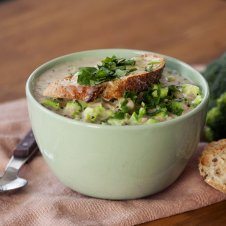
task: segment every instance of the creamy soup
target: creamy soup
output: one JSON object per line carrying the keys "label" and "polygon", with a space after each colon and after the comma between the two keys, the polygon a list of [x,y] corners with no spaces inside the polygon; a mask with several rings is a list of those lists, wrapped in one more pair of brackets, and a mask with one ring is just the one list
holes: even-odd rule
{"label": "creamy soup", "polygon": [[68,75],[73,75],[78,71],[80,67],[95,66],[100,64],[100,59],[92,59],[87,58],[74,62],[68,62],[63,64],[57,65],[46,71],[36,79],[35,84],[34,95],[36,100],[49,109],[59,114],[73,119],[91,123],[113,125],[132,125],[151,124],[173,119],[190,111],[198,105],[199,105],[202,100],[202,94],[200,88],[174,70],[168,68],[164,68],[160,81],[156,84],[152,84],[149,89],[139,93],[125,92],[124,96],[116,100],[107,101],[101,98],[98,98],[92,102],[88,102],[77,100],[70,100],[59,98],[48,98],[43,96],[43,92],[49,84]]}

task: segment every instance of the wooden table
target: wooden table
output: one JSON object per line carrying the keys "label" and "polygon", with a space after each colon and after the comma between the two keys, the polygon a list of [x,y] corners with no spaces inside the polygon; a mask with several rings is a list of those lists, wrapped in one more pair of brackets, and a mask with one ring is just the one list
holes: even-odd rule
{"label": "wooden table", "polygon": [[[211,0],[160,0],[156,1],[146,0],[137,1],[133,0],[79,0],[47,0],[17,0],[0,1],[0,102],[25,97],[24,88],[25,82],[30,73],[39,65],[55,57],[69,53],[88,49],[107,48],[128,48],[150,50],[176,57],[189,63],[207,63],[222,53],[226,50],[226,1]],[[208,207],[148,223],[144,225],[226,225],[226,201]]]}

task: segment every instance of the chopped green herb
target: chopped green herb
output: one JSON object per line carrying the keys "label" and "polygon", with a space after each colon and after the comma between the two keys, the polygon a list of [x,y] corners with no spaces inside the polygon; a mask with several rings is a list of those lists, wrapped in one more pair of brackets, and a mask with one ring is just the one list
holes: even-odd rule
{"label": "chopped green herb", "polygon": [[137,94],[135,92],[127,91],[124,93],[124,98],[129,98],[133,101],[135,101],[137,98]]}
{"label": "chopped green herb", "polygon": [[115,112],[112,118],[117,119],[124,119],[125,115],[125,113],[121,111],[117,111],[119,112]]}
{"label": "chopped green herb", "polygon": [[135,60],[131,59],[118,58],[115,56],[111,56],[113,57],[106,57],[103,61],[102,59],[101,64],[96,67],[83,67],[79,68],[79,71],[77,72],[78,80],[77,80],[80,85],[86,85],[90,86],[95,85],[118,78],[124,76],[125,76],[134,71],[137,70],[135,67],[129,68],[126,67],[129,66],[134,66],[135,64]]}
{"label": "chopped green herb", "polygon": [[182,102],[172,101],[173,102],[169,103],[168,107],[168,111],[173,113],[174,114],[179,116],[180,115],[181,115],[184,110],[183,108],[183,104]]}
{"label": "chopped green herb", "polygon": [[117,77],[121,77],[126,75],[127,73],[127,71],[126,70],[116,69],[115,74]]}

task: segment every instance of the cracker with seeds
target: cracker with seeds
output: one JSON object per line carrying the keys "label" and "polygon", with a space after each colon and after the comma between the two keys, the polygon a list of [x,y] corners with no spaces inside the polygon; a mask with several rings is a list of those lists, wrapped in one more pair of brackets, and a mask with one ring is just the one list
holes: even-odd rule
{"label": "cracker with seeds", "polygon": [[216,189],[224,193],[226,193],[226,139],[221,139],[220,141],[214,142],[209,143],[205,148],[199,160],[199,169],[201,176],[203,176],[206,183],[207,183]]}

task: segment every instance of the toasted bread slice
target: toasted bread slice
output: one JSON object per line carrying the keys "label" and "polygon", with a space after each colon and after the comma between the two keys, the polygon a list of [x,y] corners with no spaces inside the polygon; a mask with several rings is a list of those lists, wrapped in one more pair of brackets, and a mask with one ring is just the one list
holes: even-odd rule
{"label": "toasted bread slice", "polygon": [[58,80],[49,84],[43,93],[44,96],[54,98],[61,98],[71,100],[82,100],[88,102],[92,101],[99,97],[103,92],[105,88],[106,87],[102,84],[94,86],[84,86],[77,84],[77,80],[76,76],[68,76],[62,80]]}
{"label": "toasted bread slice", "polygon": [[[92,86],[85,86],[77,84],[77,75],[69,76],[61,80],[56,81],[50,84],[44,91],[43,95],[47,97],[56,98],[60,98],[82,100],[87,102],[92,101],[99,97],[101,97],[107,100],[116,99],[122,97],[125,91],[131,91],[138,92],[146,90],[150,85],[158,82],[161,77],[162,72],[165,65],[164,58],[151,54],[144,54],[134,58],[136,62],[135,67],[138,69],[126,76],[120,77],[122,78],[111,80],[113,81],[104,82],[98,85]],[[156,62],[152,64],[152,69],[149,73],[145,69],[150,62]]]}
{"label": "toasted bread slice", "polygon": [[216,189],[224,193],[226,193],[226,139],[223,139],[216,142],[212,142],[207,145],[202,154],[199,160],[199,169],[201,176],[203,176],[206,183],[207,183]]}

